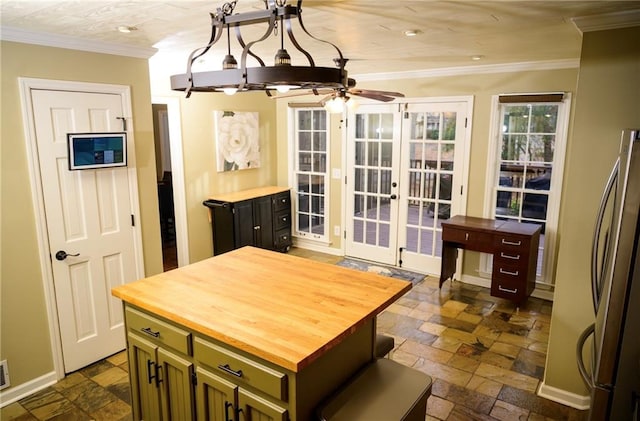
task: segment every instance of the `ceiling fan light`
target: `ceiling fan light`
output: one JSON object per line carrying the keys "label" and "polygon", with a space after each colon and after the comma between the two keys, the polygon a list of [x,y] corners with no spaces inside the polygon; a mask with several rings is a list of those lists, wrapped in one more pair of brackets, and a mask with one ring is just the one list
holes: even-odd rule
{"label": "ceiling fan light", "polygon": [[281,84],[276,84],[268,85],[267,84],[266,89],[273,89],[280,93],[286,93],[290,91],[292,89],[296,89],[300,87],[296,85],[284,84],[285,83]]}
{"label": "ceiling fan light", "polygon": [[324,107],[324,109],[328,112],[332,114],[337,113],[342,113],[344,110],[345,101],[341,98],[340,97],[336,97],[329,100],[325,102]]}
{"label": "ceiling fan light", "polygon": [[226,95],[231,96],[235,94],[238,90],[238,88],[236,87],[226,87],[222,89],[224,90],[223,91]]}

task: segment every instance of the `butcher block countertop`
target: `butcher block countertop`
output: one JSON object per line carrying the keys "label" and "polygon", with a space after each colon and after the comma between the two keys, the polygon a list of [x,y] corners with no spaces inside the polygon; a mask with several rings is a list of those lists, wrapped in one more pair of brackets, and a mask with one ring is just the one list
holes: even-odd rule
{"label": "butcher block countertop", "polygon": [[228,202],[233,203],[251,199],[283,192],[290,190],[290,187],[266,186],[267,187],[262,187],[245,190],[234,192],[215,195],[208,198],[214,200],[221,202]]}
{"label": "butcher block countertop", "polygon": [[209,337],[295,372],[300,371],[371,319],[412,288],[409,282],[252,247],[245,247],[170,271],[114,288],[112,294],[130,304],[167,319]]}

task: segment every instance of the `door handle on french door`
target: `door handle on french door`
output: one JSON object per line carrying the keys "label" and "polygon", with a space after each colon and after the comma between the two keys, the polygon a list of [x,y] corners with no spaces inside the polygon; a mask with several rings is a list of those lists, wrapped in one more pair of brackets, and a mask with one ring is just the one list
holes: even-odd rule
{"label": "door handle on french door", "polygon": [[397,195],[395,194],[391,194],[390,197],[390,199],[394,200],[397,199]]}
{"label": "door handle on french door", "polygon": [[56,252],[55,257],[57,260],[61,261],[65,260],[68,256],[76,257],[80,255],[80,253],[72,254],[70,254],[63,250],[58,250],[60,251]]}

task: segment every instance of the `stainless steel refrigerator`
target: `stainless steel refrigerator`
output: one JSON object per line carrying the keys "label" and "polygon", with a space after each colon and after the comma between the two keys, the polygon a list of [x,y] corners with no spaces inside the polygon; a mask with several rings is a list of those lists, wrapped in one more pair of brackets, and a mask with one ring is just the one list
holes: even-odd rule
{"label": "stainless steel refrigerator", "polygon": [[[640,421],[640,249],[639,245],[640,231],[640,130],[624,130],[619,155],[607,183],[600,206],[594,235],[591,262],[593,303],[595,312],[595,323],[588,327],[579,338],[577,348],[578,368],[591,392],[590,420],[621,420]],[[586,368],[583,357],[590,354],[590,365]],[[592,344],[591,352],[583,350],[586,342]],[[586,341],[591,335],[592,341]]]}

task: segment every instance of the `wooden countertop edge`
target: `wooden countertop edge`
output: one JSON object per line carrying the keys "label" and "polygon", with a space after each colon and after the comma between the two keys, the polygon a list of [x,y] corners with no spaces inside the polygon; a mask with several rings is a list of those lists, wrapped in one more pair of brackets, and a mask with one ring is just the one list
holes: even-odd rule
{"label": "wooden countertop edge", "polygon": [[112,289],[112,295],[122,300],[127,303],[161,317],[171,322],[185,327],[201,335],[211,338],[265,360],[284,368],[295,372],[299,372],[351,334],[382,311],[412,288],[412,283],[407,282],[406,286],[383,303],[379,308],[365,316],[355,324],[337,336],[325,345],[301,360],[297,361],[292,361],[278,356],[255,347],[250,344],[237,340],[217,331],[208,328],[178,314],[164,310],[158,306],[151,305],[145,301],[139,300],[127,294],[123,294],[119,289]]}
{"label": "wooden countertop edge", "polygon": [[208,199],[220,202],[226,202],[233,203],[242,201],[261,197],[279,193],[289,191],[291,187],[273,186],[266,186],[245,190],[209,196]]}

